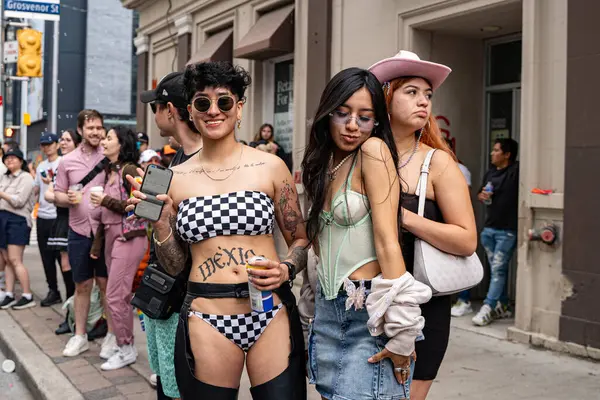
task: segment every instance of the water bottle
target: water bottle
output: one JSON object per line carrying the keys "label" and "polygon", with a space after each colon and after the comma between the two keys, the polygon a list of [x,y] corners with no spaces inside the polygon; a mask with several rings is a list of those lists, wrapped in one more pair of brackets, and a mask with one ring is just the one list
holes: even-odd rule
{"label": "water bottle", "polygon": [[[488,181],[486,185],[483,190],[484,191],[490,193],[492,193],[494,189],[493,185],[491,181]],[[488,199],[483,201],[484,204],[487,205],[491,205],[492,203],[492,199],[491,197]]]}

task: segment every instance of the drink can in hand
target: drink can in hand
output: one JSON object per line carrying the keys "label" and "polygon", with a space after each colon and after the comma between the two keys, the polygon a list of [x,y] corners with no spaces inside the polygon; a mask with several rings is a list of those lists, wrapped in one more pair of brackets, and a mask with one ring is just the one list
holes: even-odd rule
{"label": "drink can in hand", "polygon": [[[259,312],[267,312],[273,310],[273,295],[272,291],[262,291],[258,289],[249,281],[249,294],[251,306],[252,310]],[[247,261],[246,268],[249,269],[259,269],[264,270],[268,268],[260,266],[253,266],[252,263],[259,260],[265,260],[265,257],[256,256]]]}

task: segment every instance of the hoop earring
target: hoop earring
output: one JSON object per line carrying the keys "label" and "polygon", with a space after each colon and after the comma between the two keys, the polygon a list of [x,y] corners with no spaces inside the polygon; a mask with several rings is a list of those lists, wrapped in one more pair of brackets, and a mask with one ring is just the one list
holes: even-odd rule
{"label": "hoop earring", "polygon": [[238,119],[237,122],[237,126],[238,130],[241,129],[241,119]]}

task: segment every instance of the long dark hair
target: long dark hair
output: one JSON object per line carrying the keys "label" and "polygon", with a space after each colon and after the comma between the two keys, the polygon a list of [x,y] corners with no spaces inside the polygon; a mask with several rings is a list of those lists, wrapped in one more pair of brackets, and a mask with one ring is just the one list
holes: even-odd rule
{"label": "long dark hair", "polygon": [[137,136],[131,129],[126,127],[122,125],[118,125],[111,128],[115,133],[119,142],[120,146],[119,158],[118,159],[120,164],[132,163],[137,165],[139,158],[139,151],[137,147]]}
{"label": "long dark hair", "polygon": [[265,123],[260,126],[260,127],[254,138],[254,142],[258,142],[258,141],[262,140],[262,134],[261,136],[262,131],[265,127],[269,127],[271,130],[271,137],[269,140],[270,142],[274,142],[275,141],[274,136],[274,126],[268,123]]}
{"label": "long dark hair", "polygon": [[[330,157],[336,147],[329,131],[329,114],[335,110],[351,97],[354,93],[363,88],[367,89],[371,96],[376,120],[378,124],[370,136],[379,138],[389,147],[396,169],[398,165],[398,156],[389,121],[384,94],[380,83],[372,73],[363,69],[354,67],[340,71],[329,82],[323,92],[312,126],[309,141],[302,163],[303,176],[302,181],[311,207],[306,224],[308,237],[312,244],[319,232],[319,215],[324,206],[329,180],[327,173]],[[397,175],[391,178],[397,180]]]}
{"label": "long dark hair", "polygon": [[82,140],[82,136],[75,130],[71,129],[67,129],[63,132],[67,132],[70,136],[72,140],[74,143],[75,148],[77,148],[81,142]]}

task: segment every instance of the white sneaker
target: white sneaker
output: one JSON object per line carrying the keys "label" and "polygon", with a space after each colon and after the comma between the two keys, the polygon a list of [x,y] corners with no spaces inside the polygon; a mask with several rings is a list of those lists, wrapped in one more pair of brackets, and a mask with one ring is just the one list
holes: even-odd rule
{"label": "white sneaker", "polygon": [[68,342],[63,352],[63,356],[68,357],[74,357],[88,350],[89,350],[89,346],[87,338],[87,334],[82,335],[74,335]]}
{"label": "white sneaker", "polygon": [[156,388],[157,386],[157,374],[151,374],[150,379],[150,383],[152,387]]}
{"label": "white sneaker", "polygon": [[109,359],[119,351],[119,347],[116,341],[116,336],[112,333],[107,333],[103,341],[101,346],[101,350],[99,356],[107,361]]}
{"label": "white sneaker", "polygon": [[491,307],[487,304],[484,304],[479,311],[472,319],[473,324],[480,326],[485,326],[491,323],[494,319],[493,311]]}
{"label": "white sneaker", "polygon": [[458,299],[458,300],[452,308],[451,311],[451,315],[454,317],[461,317],[468,314],[473,313],[473,310],[470,302],[466,302],[461,299]]}
{"label": "white sneaker", "polygon": [[118,352],[111,357],[106,362],[101,365],[101,369],[105,371],[120,369],[136,362],[137,356],[137,352],[133,345],[124,345],[120,346]]}

